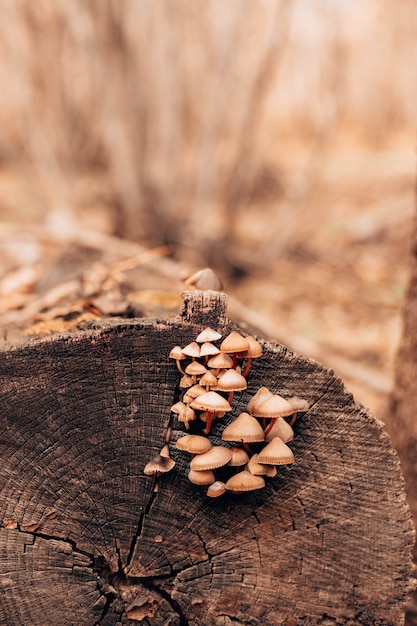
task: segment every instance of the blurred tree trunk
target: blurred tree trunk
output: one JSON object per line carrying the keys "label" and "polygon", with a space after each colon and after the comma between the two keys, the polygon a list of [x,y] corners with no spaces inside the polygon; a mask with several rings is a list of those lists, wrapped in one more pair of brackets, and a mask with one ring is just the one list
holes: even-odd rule
{"label": "blurred tree trunk", "polygon": [[[403,324],[402,337],[396,359],[394,388],[390,403],[390,432],[393,444],[399,454],[406,485],[406,490],[410,507],[414,520],[417,520],[417,462],[416,458],[417,442],[417,422],[416,418],[417,402],[417,219],[415,219],[411,246],[410,271],[409,283],[403,310]],[[407,614],[406,624],[416,626],[417,622],[417,592],[415,592]],[[417,547],[414,547],[414,558],[417,563]]]}

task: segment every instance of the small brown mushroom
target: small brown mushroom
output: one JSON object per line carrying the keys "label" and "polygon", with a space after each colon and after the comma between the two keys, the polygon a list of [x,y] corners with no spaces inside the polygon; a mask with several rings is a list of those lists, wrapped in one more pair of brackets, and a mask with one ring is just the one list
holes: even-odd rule
{"label": "small brown mushroom", "polygon": [[226,489],[233,492],[238,493],[246,492],[262,488],[265,486],[265,482],[262,476],[256,476],[252,475],[249,471],[244,470],[232,476],[225,484]]}
{"label": "small brown mushroom", "polygon": [[294,397],[288,398],[288,402],[293,406],[294,412],[291,418],[290,423],[291,427],[295,422],[299,412],[305,412],[309,410],[310,406],[308,402],[304,399],[297,396],[292,396]]}
{"label": "small brown mushroom", "polygon": [[226,465],[230,460],[232,456],[231,450],[223,446],[212,446],[212,448],[206,452],[195,456],[191,461],[190,465],[191,469],[199,470],[212,470]]}
{"label": "small brown mushroom", "polygon": [[245,378],[238,372],[232,368],[226,371],[218,380],[217,388],[221,391],[229,391],[228,401],[230,405],[234,396],[234,392],[237,391],[243,390],[247,388],[247,382]]}
{"label": "small brown mushroom", "polygon": [[204,431],[205,435],[210,433],[212,421],[216,413],[222,413],[230,411],[231,407],[227,400],[217,393],[213,391],[209,391],[197,398],[189,405],[194,409],[202,411],[208,411],[207,423]]}
{"label": "small brown mushroom", "polygon": [[196,414],[194,410],[189,406],[186,405],[179,413],[178,416],[178,421],[184,423],[185,426],[188,431],[190,427],[189,422],[195,420],[196,418]]}
{"label": "small brown mushroom", "polygon": [[190,357],[194,360],[200,356],[200,347],[196,342],[192,342],[188,344],[181,350],[183,354]]}
{"label": "small brown mushroom", "polygon": [[231,357],[226,354],[220,353],[209,358],[206,365],[213,369],[227,369],[232,368],[233,362]]}
{"label": "small brown mushroom", "polygon": [[185,280],[185,283],[189,286],[195,287],[196,289],[201,290],[221,291],[223,288],[223,284],[220,278],[215,271],[207,267],[196,272]]}
{"label": "small brown mushroom", "polygon": [[199,333],[196,339],[196,342],[204,344],[206,342],[212,342],[217,340],[221,338],[222,336],[220,333],[214,330],[207,326],[204,330]]}
{"label": "small brown mushroom", "polygon": [[249,460],[249,456],[247,452],[243,448],[237,447],[232,448],[232,456],[228,464],[232,467],[241,467],[245,465]]}
{"label": "small brown mushroom", "polygon": [[209,439],[201,435],[196,435],[188,434],[190,435],[185,435],[179,438],[176,443],[176,448],[182,451],[186,451],[192,454],[201,454],[211,449],[212,445]]}
{"label": "small brown mushroom", "polygon": [[279,437],[275,437],[272,441],[267,444],[258,455],[257,462],[263,464],[277,465],[290,464],[294,462],[294,456],[292,451]]}
{"label": "small brown mushroom", "polygon": [[175,465],[175,461],[169,457],[162,456],[158,454],[149,461],[145,466],[143,471],[145,475],[151,476],[152,475],[159,476],[160,474],[169,472]]}
{"label": "small brown mushroom", "polygon": [[225,428],[222,434],[222,440],[224,441],[241,442],[245,444],[255,442],[261,442],[265,440],[264,432],[259,422],[252,416],[249,413],[243,412]]}
{"label": "small brown mushroom", "polygon": [[246,465],[246,469],[253,475],[264,475],[268,477],[273,477],[277,474],[277,470],[275,465],[261,464],[258,461],[258,454],[254,454],[250,459]]}
{"label": "small brown mushroom", "polygon": [[202,375],[207,371],[205,367],[200,363],[197,361],[193,361],[187,365],[185,369],[185,373],[190,376],[191,376],[194,384],[198,383],[197,382],[197,378]]}
{"label": "small brown mushroom", "polygon": [[205,486],[210,485],[215,481],[215,474],[210,470],[195,470],[191,469],[188,474],[188,478],[193,484]]}
{"label": "small brown mushroom", "polygon": [[215,481],[209,486],[207,490],[206,495],[213,498],[219,497],[224,494],[226,490],[225,483],[221,481]]}
{"label": "small brown mushroom", "polygon": [[238,353],[246,353],[249,348],[249,342],[239,333],[233,330],[222,342],[220,345],[220,351],[223,353],[233,354],[232,367],[236,368],[237,359]]}
{"label": "small brown mushroom", "polygon": [[248,412],[253,415],[256,415],[256,411],[259,406],[274,394],[266,387],[262,386],[258,390],[248,403],[247,408]]}
{"label": "small brown mushroom", "polygon": [[249,347],[246,354],[247,359],[244,371],[243,370],[242,375],[246,378],[250,370],[252,359],[262,356],[263,352],[261,344],[252,336],[247,336],[246,339],[249,344]]}
{"label": "small brown mushroom", "polygon": [[267,418],[272,419],[265,431],[266,436],[272,428],[277,418],[292,415],[294,410],[290,403],[284,398],[278,394],[273,394],[271,397],[255,408],[253,413],[256,417]]}
{"label": "small brown mushroom", "polygon": [[294,432],[290,424],[282,417],[278,417],[265,437],[266,441],[271,441],[274,437],[278,436],[286,443],[294,439]]}
{"label": "small brown mushroom", "polygon": [[180,361],[185,359],[186,357],[187,356],[183,354],[182,349],[179,345],[173,347],[171,351],[170,350],[169,358],[175,359],[177,368],[183,376],[185,372],[183,370],[181,366]]}

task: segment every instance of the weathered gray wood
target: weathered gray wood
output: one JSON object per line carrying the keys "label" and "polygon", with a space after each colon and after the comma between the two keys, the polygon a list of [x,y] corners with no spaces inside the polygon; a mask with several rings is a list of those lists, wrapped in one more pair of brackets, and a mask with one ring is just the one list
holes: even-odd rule
{"label": "weathered gray wood", "polygon": [[[244,410],[249,399],[262,384],[283,395],[302,395],[312,407],[296,424],[296,437],[291,444],[297,463],[282,468],[266,488],[246,496],[227,496],[213,501],[187,480],[188,462],[184,454],[171,450],[177,464],[172,472],[159,480],[159,491],[155,491],[156,479],[143,475],[143,467],[162,447],[170,420],[170,407],[178,397],[178,371],[168,355],[173,344],[188,344],[205,325],[226,331],[233,327],[225,318],[226,295],[212,292],[186,292],[183,315],[175,320],[115,320],[83,328],[78,333],[39,341],[0,354],[0,623],[12,626],[83,626],[145,623],[153,626],[306,625],[402,625],[404,608],[412,582],[411,558],[413,531],[398,460],[380,423],[353,399],[340,380],[317,363],[287,351],[285,347],[264,342],[264,355],[254,362],[246,391],[235,395],[233,416]],[[231,416],[215,423],[214,439],[218,438]],[[174,428],[173,441],[182,433]]]}

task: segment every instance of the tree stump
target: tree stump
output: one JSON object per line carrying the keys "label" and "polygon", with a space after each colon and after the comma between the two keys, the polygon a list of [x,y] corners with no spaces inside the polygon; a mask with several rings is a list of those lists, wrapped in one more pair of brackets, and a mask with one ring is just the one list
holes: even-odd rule
{"label": "tree stump", "polygon": [[170,407],[179,398],[178,372],[168,353],[175,344],[185,346],[207,325],[225,334],[235,327],[225,317],[227,296],[214,292],[184,292],[184,310],[176,320],[113,320],[86,326],[76,332],[9,349],[0,354],[1,385],[0,446],[0,623],[10,626],[107,626],[142,623],[150,626],[313,625],[402,625],[408,594],[413,585],[411,557],[413,542],[413,529],[396,454],[380,423],[352,398],[340,379],[317,363],[291,353],[283,346],[262,341],[264,355],[253,363],[246,390],[235,395],[233,412],[214,425],[213,437],[219,439],[224,426],[245,409],[248,401],[261,385],[285,396],[299,395],[307,399],[311,407],[296,423],[292,447],[296,463],[282,467],[263,489],[244,495],[228,494],[213,500],[187,479],[188,460],[172,446],[176,467],[161,478],[143,475],[144,465],[162,449],[170,422],[173,426],[172,442],[184,432],[171,418]]}

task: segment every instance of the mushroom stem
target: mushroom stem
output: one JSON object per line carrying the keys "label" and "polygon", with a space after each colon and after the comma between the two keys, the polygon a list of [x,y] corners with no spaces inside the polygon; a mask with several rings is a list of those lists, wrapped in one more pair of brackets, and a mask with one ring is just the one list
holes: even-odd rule
{"label": "mushroom stem", "polygon": [[292,426],[295,422],[298,416],[297,412],[295,412],[290,416],[291,418],[289,422],[290,426]]}
{"label": "mushroom stem", "polygon": [[275,417],[276,418],[272,418],[269,424],[265,429],[264,431],[267,436],[272,429],[275,423],[277,418]]}
{"label": "mushroom stem", "polygon": [[233,356],[232,367],[234,369],[236,369],[237,361],[237,352],[233,352]]}
{"label": "mushroom stem", "polygon": [[248,443],[247,442],[243,442],[243,447],[250,456],[252,453],[252,451],[251,451]]}
{"label": "mushroom stem", "polygon": [[229,394],[228,399],[228,403],[231,404],[234,396],[234,391],[230,391]]}
{"label": "mushroom stem", "polygon": [[185,371],[182,368],[180,362],[180,360],[176,360],[176,364],[179,371],[182,375],[185,375]]}
{"label": "mushroom stem", "polygon": [[207,413],[207,417],[206,426],[203,432],[205,433],[203,434],[209,434],[211,430],[211,427],[214,416],[214,413],[209,411]]}
{"label": "mushroom stem", "polygon": [[248,374],[251,366],[252,358],[250,355],[247,359],[247,360],[244,371],[242,372],[242,376],[246,378],[246,377]]}

